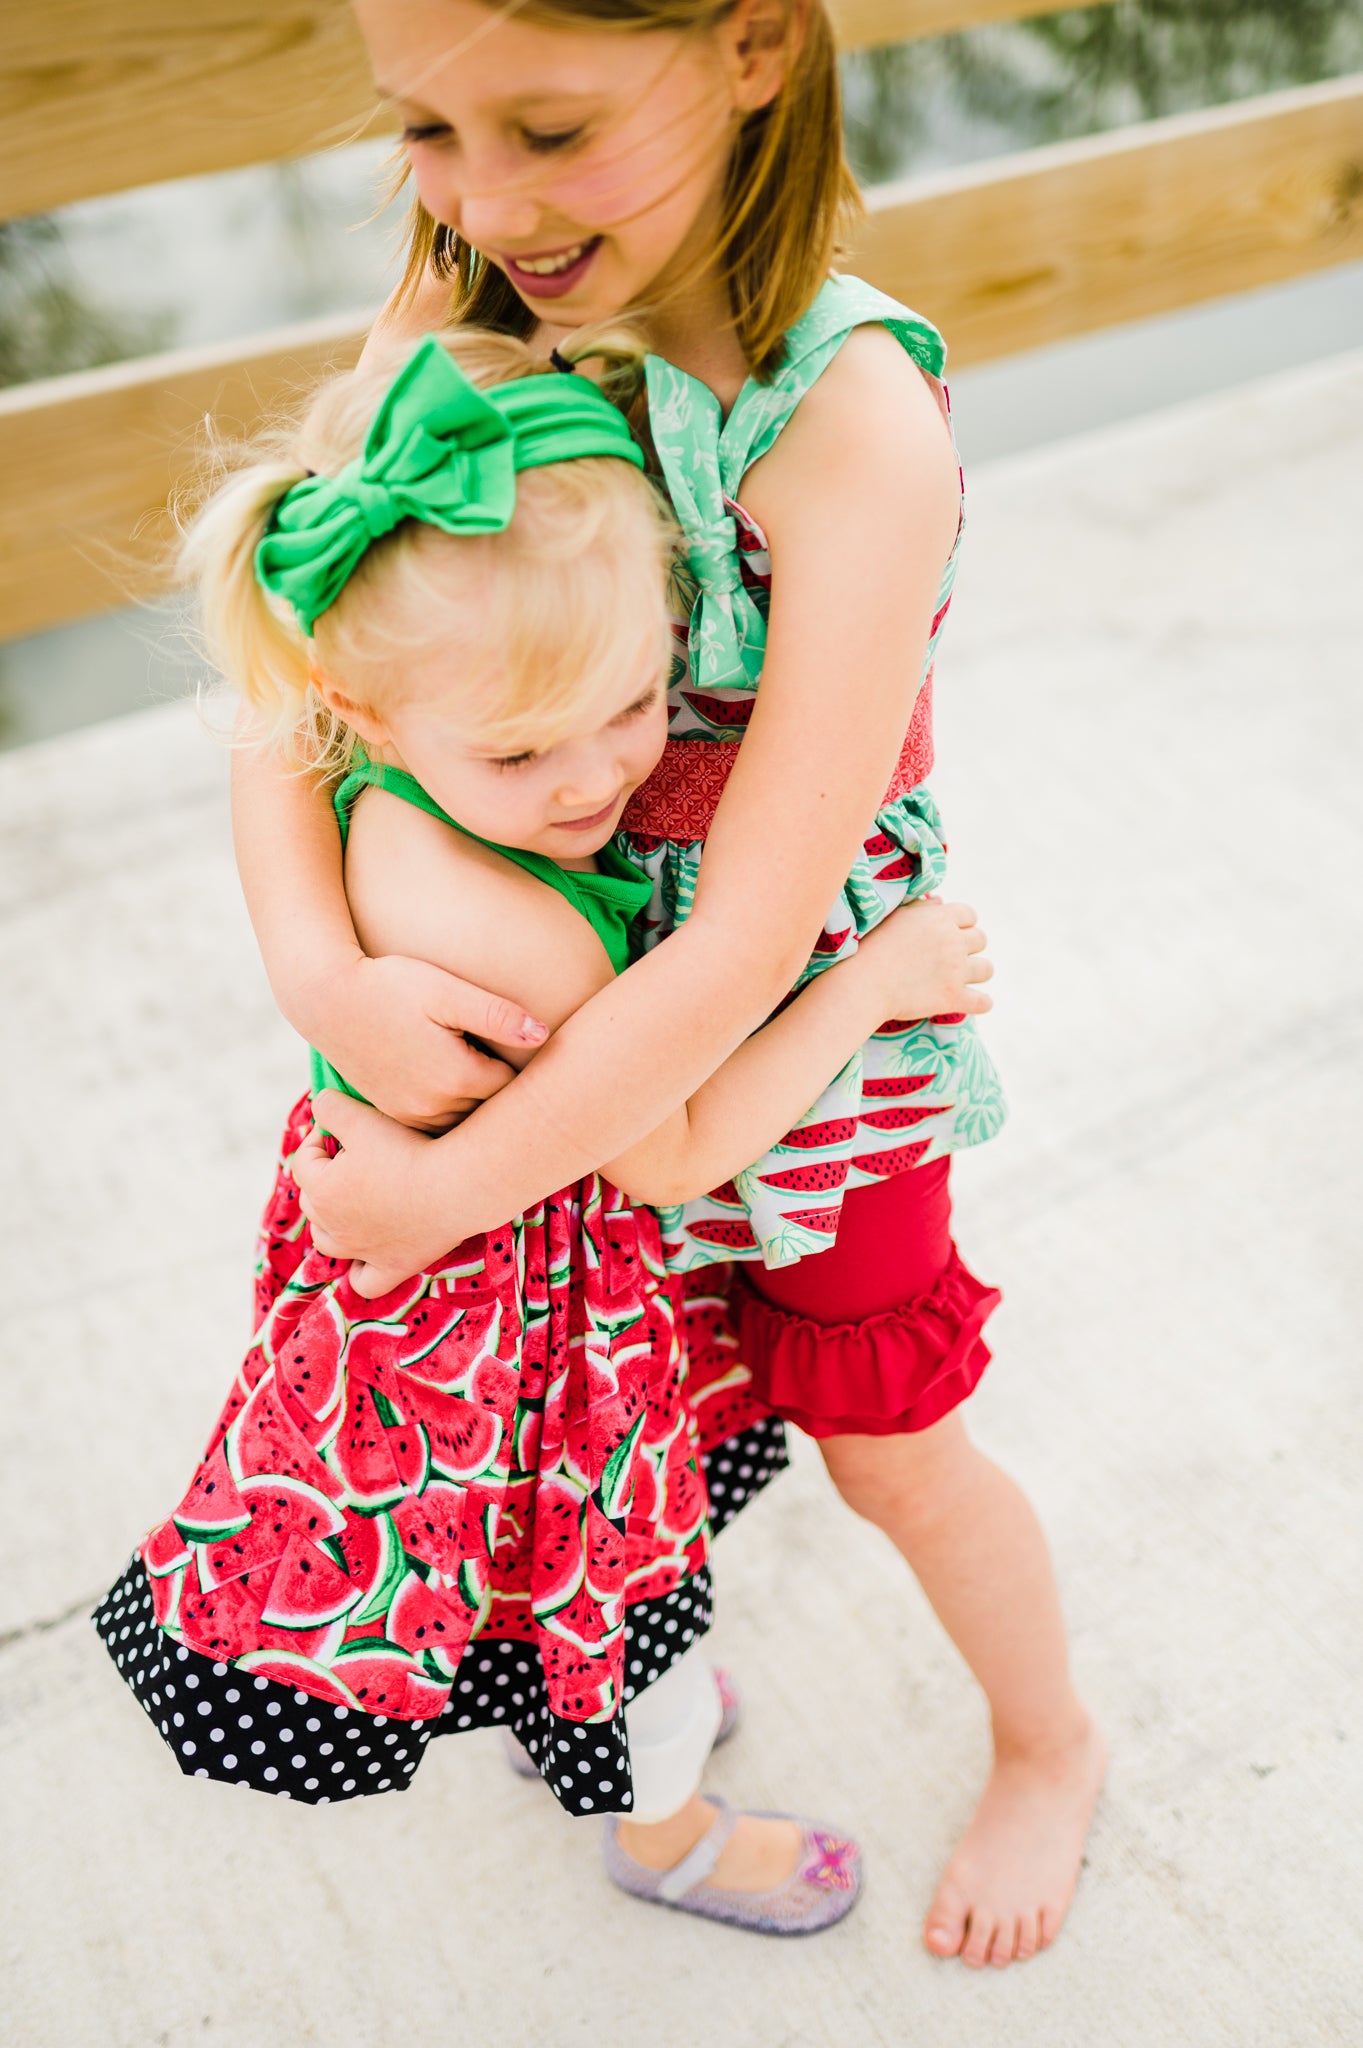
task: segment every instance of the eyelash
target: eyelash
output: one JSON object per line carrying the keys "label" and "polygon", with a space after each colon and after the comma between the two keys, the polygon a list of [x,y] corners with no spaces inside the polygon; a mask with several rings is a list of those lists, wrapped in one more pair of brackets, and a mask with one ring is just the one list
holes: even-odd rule
{"label": "eyelash", "polygon": [[616,722],[623,722],[640,715],[652,707],[658,696],[657,686],[653,686],[645,692],[619,716]]}
{"label": "eyelash", "polygon": [[[621,713],[613,723],[622,723],[642,714],[652,707],[657,698],[657,690],[654,686]],[[527,764],[539,757],[528,751],[506,757],[494,758],[492,765],[501,770],[513,769]]]}
{"label": "eyelash", "polygon": [[569,148],[581,141],[585,132],[582,127],[573,130],[545,134],[523,129],[522,133],[525,144],[532,152],[551,153],[557,150]]}
{"label": "eyelash", "polygon": [[[585,130],[579,129],[548,134],[540,134],[525,129],[521,133],[526,146],[533,152],[546,154],[568,149],[582,140]],[[401,139],[407,145],[425,144],[449,138],[451,131],[446,123],[433,123],[403,127]]]}

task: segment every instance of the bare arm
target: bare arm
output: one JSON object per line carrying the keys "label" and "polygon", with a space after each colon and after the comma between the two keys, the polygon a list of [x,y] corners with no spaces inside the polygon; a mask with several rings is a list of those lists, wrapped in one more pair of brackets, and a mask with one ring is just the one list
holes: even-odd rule
{"label": "bare arm", "polygon": [[981,1012],[991,1007],[989,997],[971,985],[992,978],[993,969],[983,952],[985,941],[968,906],[921,900],[897,910],[868,936],[851,959],[824,970],[778,1017],[743,1042],[718,1071],[663,1125],[606,1167],[607,1175],[635,1200],[660,1205],[681,1203],[707,1193],[758,1159],[791,1130],[830,1081],[887,1016],[910,1017]]}
{"label": "bare arm", "polygon": [[[685,1201],[731,1177],[781,1138],[883,1018],[989,1008],[989,999],[974,986],[993,975],[971,912],[963,907],[921,901],[886,920],[849,961],[827,969],[768,1025],[746,1041],[688,1100],[604,1170],[634,1199],[658,1204]],[[566,900],[478,843],[382,790],[368,792],[356,807],[346,862],[346,879],[359,933],[367,946],[397,949],[441,966],[454,959],[533,1005],[557,1027],[614,982],[601,940]],[[336,1118],[328,1095],[325,1125],[347,1143],[346,1109]],[[543,1174],[555,1142],[549,1133],[537,1165]],[[528,1055],[509,1047],[507,1057],[520,1064]]]}
{"label": "bare arm", "polygon": [[[238,867],[246,903],[276,1002],[286,1019],[387,1113],[420,1129],[444,1129],[508,1081],[511,1069],[466,1042],[464,1033],[533,1048],[547,1035],[536,1019],[519,1017],[511,1004],[464,979],[397,953],[365,955],[356,934],[342,879],[340,841],[328,791],[313,778],[297,774],[276,756],[253,745],[250,719],[242,716],[232,768],[232,811]],[[449,317],[450,285],[433,277],[406,302],[391,298],[365,344],[363,359],[391,354]]]}
{"label": "bare arm", "polygon": [[[340,839],[328,789],[314,778],[297,773],[275,755],[252,744],[255,734],[249,713],[242,712],[232,764],[232,812],[236,857],[244,895],[275,999],[285,1016],[301,1034],[328,1049],[333,1016],[354,993],[354,969],[363,957],[343,882]],[[449,308],[449,286],[432,277],[411,300],[390,298],[366,341],[362,359],[387,353],[438,324]]]}
{"label": "bare arm", "polygon": [[243,720],[232,765],[232,816],[239,874],[246,903],[276,1002],[289,1023],[385,1112],[420,1129],[443,1129],[506,1083],[511,1068],[467,1043],[463,1033],[528,1048],[543,1042],[545,1027],[513,1003],[423,961],[396,954],[367,957],[357,937],[343,882],[340,839],[328,790],[315,779],[292,771],[279,757],[250,745],[250,728]]}
{"label": "bare arm", "polygon": [[854,335],[743,488],[772,545],[774,579],[767,662],[753,719],[707,846],[693,913],[676,934],[581,1008],[516,1082],[398,1176],[359,1146],[310,1167],[307,1195],[330,1238],[345,1250],[422,1265],[451,1242],[497,1223],[629,1148],[687,1100],[772,1010],[797,977],[875,811],[902,742],[958,511],[955,462],[934,395],[890,336],[868,328]]}

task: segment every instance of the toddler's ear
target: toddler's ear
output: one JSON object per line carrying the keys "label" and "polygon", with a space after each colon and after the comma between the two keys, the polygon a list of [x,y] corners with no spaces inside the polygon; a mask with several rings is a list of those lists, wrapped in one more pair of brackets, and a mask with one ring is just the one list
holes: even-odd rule
{"label": "toddler's ear", "polygon": [[348,695],[315,664],[310,671],[310,681],[328,708],[367,744],[380,747],[388,743],[388,729],[375,713]]}

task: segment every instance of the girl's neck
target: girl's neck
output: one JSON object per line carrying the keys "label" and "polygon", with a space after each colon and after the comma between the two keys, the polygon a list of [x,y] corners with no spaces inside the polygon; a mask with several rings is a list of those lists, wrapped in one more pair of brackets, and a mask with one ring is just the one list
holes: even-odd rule
{"label": "girl's neck", "polygon": [[[650,310],[642,331],[649,351],[707,386],[714,394],[726,416],[748,378],[749,369],[733,325],[727,294],[721,280],[686,294],[680,294]],[[537,337],[546,347],[559,346],[572,339],[573,329],[542,323]]]}

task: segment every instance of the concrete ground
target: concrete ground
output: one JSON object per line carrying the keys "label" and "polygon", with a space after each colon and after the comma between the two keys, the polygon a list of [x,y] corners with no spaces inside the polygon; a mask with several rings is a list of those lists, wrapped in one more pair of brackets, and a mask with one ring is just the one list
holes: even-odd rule
{"label": "concrete ground", "polygon": [[222,759],[182,707],[131,718],[2,761],[6,1398],[0,1444],[0,2037],[8,2048],[295,2048],[295,2044],[776,2048],[1118,2048],[1363,2042],[1358,1335],[1361,1299],[1356,1159],[1363,1095],[1358,559],[1363,490],[1363,355],[1018,459],[975,476],[966,560],[939,681],[941,793],[954,831],[957,888],[982,905],[1001,973],[991,1034],[1016,1104],[1008,1133],[959,1170],[960,1237],[974,1265],[1006,1288],[991,1371],[971,1406],[979,1439],[1030,1487],[1054,1539],[1083,1687],[1110,1729],[1114,1758],[1075,1909],[1059,1947],[1023,1968],[975,1977],[922,1952],[919,1919],[986,1765],[981,1705],[894,1553],[840,1509],[810,1448],[720,1548],[718,1649],[743,1678],[747,1725],[711,1774],[726,1794],[847,1822],[865,1839],[870,1881],[859,1913],[823,1939],[785,1946],[646,1910],[607,1888],[591,1830],[503,1770],[491,1736],[439,1744],[410,1794],[317,1812],[181,1779],[82,1618],[141,1531],[179,1490],[245,1337],[250,1231],[302,1058],[271,1009],[230,869]]}

